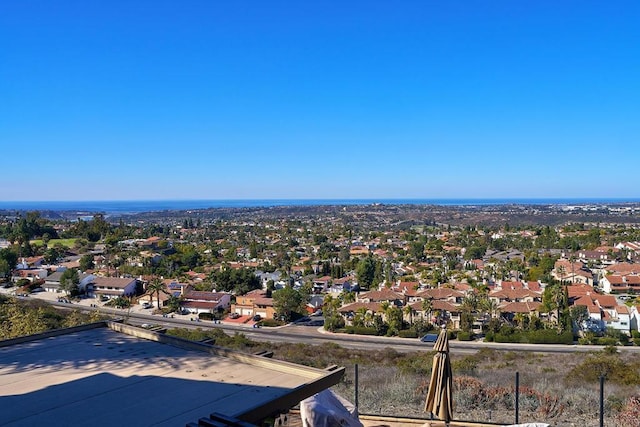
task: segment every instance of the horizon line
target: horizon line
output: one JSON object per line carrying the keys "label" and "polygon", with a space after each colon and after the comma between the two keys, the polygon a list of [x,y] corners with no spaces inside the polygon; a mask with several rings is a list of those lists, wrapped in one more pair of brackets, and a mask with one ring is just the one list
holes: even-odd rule
{"label": "horizon line", "polygon": [[602,201],[611,200],[619,201],[623,200],[634,201],[640,201],[640,196],[635,196],[627,197],[623,196],[609,197],[587,196],[564,196],[506,197],[501,197],[344,197],[326,198],[318,197],[314,198],[306,197],[284,197],[262,198],[149,198],[113,199],[49,199],[45,200],[31,199],[9,200],[0,200],[0,205],[4,204],[19,203],[75,203],[79,202],[83,203],[92,202],[171,202],[212,201],[368,201],[434,201],[438,200],[445,201],[457,201],[461,200],[472,201],[510,201],[538,200],[591,201]]}

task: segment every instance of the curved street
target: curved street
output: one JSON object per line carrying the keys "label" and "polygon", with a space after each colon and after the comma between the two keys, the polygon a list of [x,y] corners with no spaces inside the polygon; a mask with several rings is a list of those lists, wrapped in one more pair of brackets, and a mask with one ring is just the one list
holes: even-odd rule
{"label": "curved street", "polygon": [[[113,309],[105,307],[93,307],[88,304],[75,304],[61,303],[46,298],[52,304],[62,308],[88,310],[98,310],[107,314],[127,319],[129,323],[141,325],[147,323],[161,326],[167,328],[181,327],[192,328],[218,328],[230,333],[242,333],[251,339],[257,341],[291,343],[302,343],[316,345],[332,342],[347,348],[369,350],[390,347],[399,352],[430,351],[433,346],[415,339],[393,337],[359,336],[344,334],[336,334],[324,331],[321,327],[291,324],[285,326],[273,328],[254,328],[250,326],[231,324],[223,322],[215,323],[208,321],[198,321],[190,320],[194,315],[177,315],[173,318],[157,315],[147,314],[145,310],[135,307],[131,309]],[[487,343],[477,341],[463,342],[452,340],[450,344],[451,352],[455,354],[472,354],[483,348],[487,348],[500,351],[522,351],[544,353],[560,353],[589,352],[602,350],[604,346],[594,346],[551,344]],[[617,350],[629,352],[640,353],[640,347],[630,346],[620,346]]]}

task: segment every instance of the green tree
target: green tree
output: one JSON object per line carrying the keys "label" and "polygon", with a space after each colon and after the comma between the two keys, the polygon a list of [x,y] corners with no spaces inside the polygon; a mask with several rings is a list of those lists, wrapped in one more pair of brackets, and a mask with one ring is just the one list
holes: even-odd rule
{"label": "green tree", "polygon": [[226,268],[222,270],[212,273],[211,279],[214,283],[216,290],[221,291],[234,292],[240,295],[244,294],[252,290],[261,288],[261,282],[252,269],[234,269]]}
{"label": "green tree", "polygon": [[80,258],[79,263],[80,270],[83,271],[92,270],[94,267],[94,262],[93,255],[89,254],[85,254]]}
{"label": "green tree", "polygon": [[4,259],[0,258],[0,278],[4,279],[8,277],[9,276],[11,272],[11,268],[7,261]]}
{"label": "green tree", "polygon": [[356,270],[356,274],[359,286],[362,288],[370,289],[373,284],[376,271],[376,267],[374,259],[369,256],[360,260],[357,265]]}
{"label": "green tree", "polygon": [[589,315],[587,307],[582,305],[575,305],[570,308],[570,316],[573,322],[574,322],[579,326],[581,323],[589,318]]}
{"label": "green tree", "polygon": [[166,307],[172,312],[178,312],[180,309],[182,299],[183,298],[172,295],[170,295],[167,301]]}
{"label": "green tree", "polygon": [[80,282],[78,271],[75,267],[64,271],[60,279],[60,288],[65,291],[69,295],[74,296],[79,293],[79,288],[78,286]]}
{"label": "green tree", "polygon": [[298,314],[302,312],[304,304],[301,294],[296,290],[290,287],[285,287],[285,288],[278,290],[273,293],[273,302],[275,311],[280,315],[283,316],[285,321],[290,321],[294,313]]}
{"label": "green tree", "polygon": [[63,254],[59,249],[55,247],[51,247],[46,250],[44,254],[44,259],[47,264],[56,264],[59,258],[60,259],[63,255]]}
{"label": "green tree", "polygon": [[46,331],[49,328],[44,319],[44,308],[32,309],[27,309],[24,307],[13,304],[1,312],[2,322],[0,322],[0,339],[6,339],[35,334]]}

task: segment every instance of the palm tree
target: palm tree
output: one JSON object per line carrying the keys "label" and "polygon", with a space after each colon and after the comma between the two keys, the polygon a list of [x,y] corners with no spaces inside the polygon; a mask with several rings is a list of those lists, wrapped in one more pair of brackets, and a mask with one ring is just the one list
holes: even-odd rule
{"label": "palm tree", "polygon": [[433,309],[432,299],[426,298],[422,300],[421,308],[422,308],[423,313],[427,315],[428,322],[431,323],[431,313]]}
{"label": "palm tree", "polygon": [[160,278],[154,277],[147,285],[147,292],[151,295],[156,295],[157,305],[158,309],[161,309],[160,301],[159,297],[161,292],[168,295],[163,282]]}
{"label": "palm tree", "polygon": [[361,308],[358,308],[355,314],[353,322],[354,326],[366,326],[365,322],[367,311],[368,310],[364,307],[359,307]]}
{"label": "palm tree", "polygon": [[331,295],[327,295],[324,299],[323,304],[323,311],[326,317],[327,316],[331,316],[336,314],[341,305],[339,299],[335,298]]}
{"label": "palm tree", "polygon": [[362,321],[363,319],[363,325],[366,327],[372,327],[373,324],[374,314],[373,312],[365,308],[363,314]]}
{"label": "palm tree", "polygon": [[514,320],[520,328],[524,329],[525,315],[522,313],[516,313],[514,317]]}
{"label": "palm tree", "polygon": [[488,297],[489,296],[485,296],[480,299],[479,304],[480,308],[486,313],[489,314],[490,318],[494,318],[499,308],[499,306],[497,302],[493,299]]}
{"label": "palm tree", "polygon": [[342,302],[345,304],[347,304],[355,302],[356,297],[355,292],[344,292],[341,294],[342,298]]}
{"label": "palm tree", "polygon": [[410,327],[413,326],[414,309],[410,306],[412,305],[406,304],[403,310],[405,315],[407,315],[409,320],[409,323]]}
{"label": "palm tree", "polygon": [[468,310],[469,312],[473,312],[477,311],[477,310],[479,303],[477,295],[474,293],[470,293],[465,296],[462,302],[462,308]]}

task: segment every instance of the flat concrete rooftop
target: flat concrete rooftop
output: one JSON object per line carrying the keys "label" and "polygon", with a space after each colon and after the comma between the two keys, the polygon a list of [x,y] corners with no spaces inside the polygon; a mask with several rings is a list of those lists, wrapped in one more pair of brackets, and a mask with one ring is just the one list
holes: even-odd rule
{"label": "flat concrete rooftop", "polygon": [[215,412],[254,423],[273,412],[285,411],[300,401],[338,382],[344,373],[343,368],[326,371],[215,348],[116,323],[107,322],[100,327],[74,329],[50,336],[0,343],[0,426],[60,426],[81,425],[104,426],[183,426]]}

